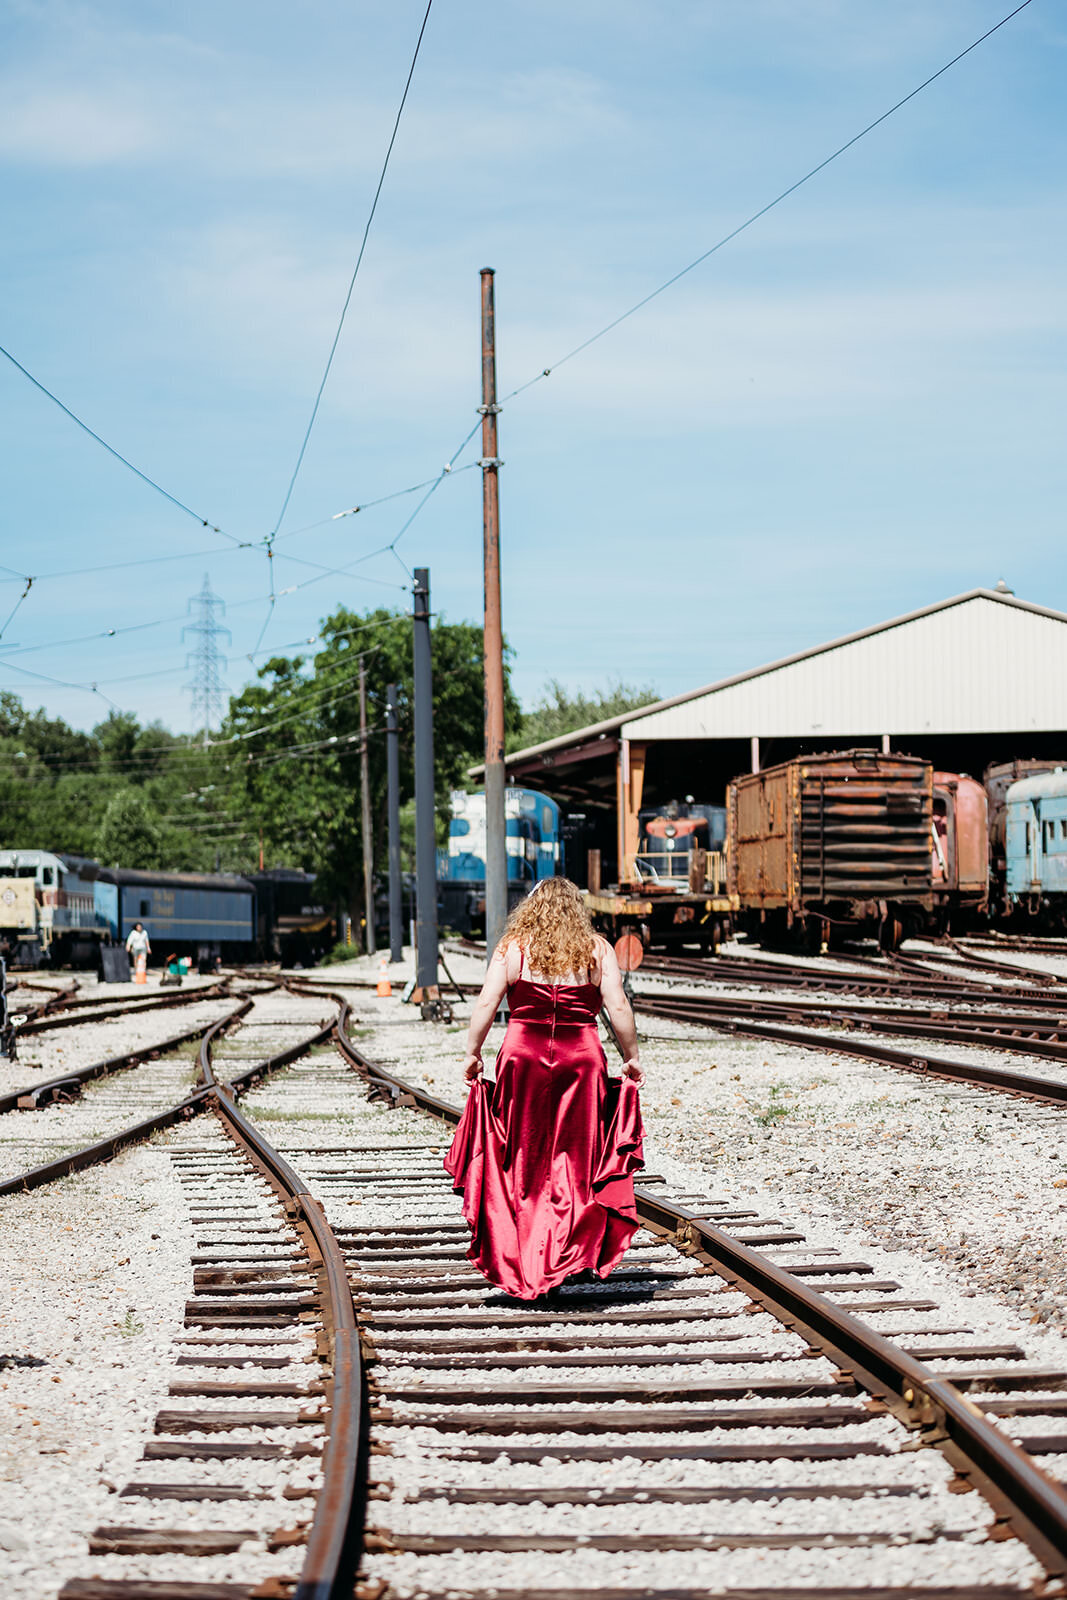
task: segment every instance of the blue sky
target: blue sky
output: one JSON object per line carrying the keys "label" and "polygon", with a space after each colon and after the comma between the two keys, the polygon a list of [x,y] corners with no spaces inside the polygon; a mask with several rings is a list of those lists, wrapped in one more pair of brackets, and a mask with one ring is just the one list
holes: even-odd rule
{"label": "blue sky", "polygon": [[[419,500],[410,496],[337,522],[332,513],[435,476],[476,420],[479,377],[478,268],[496,267],[500,392],[531,378],[703,250],[926,77],[1009,10],[983,0],[808,0],[482,5],[436,1],[336,363],[276,552],[274,610],[262,537],[275,525],[343,298],[425,4],[77,3],[15,0],[0,9],[1,343],[142,470],[251,550],[206,531],[112,461],[6,363],[0,363],[4,566],[38,579],[0,640],[0,686],[85,726],[114,704],[180,728],[192,725],[180,622],[206,571],[228,607],[228,688],[240,689],[265,621],[264,651],[304,639],[335,606],[407,605],[405,566],[430,565],[436,609],[452,620],[481,617],[480,474],[455,472],[431,499],[397,547],[341,576],[322,575],[389,543]],[[530,705],[549,676],[588,690],[619,676],[672,694],[1002,576],[1026,599],[1067,608],[1064,290],[1067,20],[1051,0],[1038,1],[806,187],[638,315],[506,406],[501,415],[504,611],[518,693]],[[24,586],[0,572],[0,622]]]}

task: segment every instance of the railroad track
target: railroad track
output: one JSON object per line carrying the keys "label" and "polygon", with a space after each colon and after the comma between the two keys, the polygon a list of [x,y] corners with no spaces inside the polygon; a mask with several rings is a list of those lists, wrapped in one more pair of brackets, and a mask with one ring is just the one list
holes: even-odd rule
{"label": "railroad track", "polygon": [[[202,1105],[217,1114],[170,1136],[195,1212],[194,1297],[187,1305],[171,1397],[122,1500],[130,1517],[101,1526],[91,1542],[97,1574],[65,1585],[63,1600],[242,1600],[256,1592],[341,1600],[359,1566],[360,1597],[464,1595],[476,1600],[650,1600],[728,1592],[748,1600],[1003,1599],[1067,1593],[1067,1495],[1038,1463],[1067,1468],[1067,1371],[1030,1366],[1020,1345],[986,1344],[864,1263],[807,1244],[802,1231],[723,1196],[674,1192],[650,1178],[637,1192],[644,1232],[609,1283],[567,1286],[549,1309],[508,1302],[465,1263],[466,1228],[439,1162],[458,1109],[364,1058],[349,1035],[349,1006],[340,998],[336,1052],[306,1053],[326,1029],[252,1062],[217,1027],[201,1049]],[[370,1406],[364,1410],[350,1283],[359,1309]],[[321,1364],[310,1380],[302,1355],[314,1339]],[[278,1526],[279,1495],[293,1495],[293,1517]],[[254,1087],[242,1115],[233,1096]],[[254,1123],[271,1124],[273,1148]]]}
{"label": "railroad track", "polygon": [[[565,1289],[550,1310],[520,1306],[491,1290],[465,1263],[466,1230],[424,1122],[402,1112],[402,1128],[386,1143],[381,1118],[370,1119],[363,1140],[304,1149],[338,1219],[358,1205],[359,1221],[335,1224],[349,1257],[372,1372],[371,1440],[388,1453],[372,1463],[364,1582],[399,1594],[534,1595],[697,1593],[721,1583],[732,1594],[789,1595],[798,1566],[817,1593],[858,1594],[877,1572],[881,1593],[1008,1594],[1019,1588],[969,1580],[960,1561],[977,1529],[949,1520],[932,1539],[944,1561],[927,1561],[915,1530],[932,1526],[922,1485],[910,1475],[916,1442],[938,1443],[956,1472],[955,1487],[978,1485],[1042,1560],[1054,1594],[1067,1567],[1067,1498],[986,1417],[1020,1417],[1031,1408],[1029,1381],[1055,1395],[1067,1376],[1024,1369],[1021,1350],[964,1343],[937,1323],[933,1302],[901,1299],[898,1284],[878,1279],[868,1266],[808,1248],[802,1232],[722,1198],[638,1191],[645,1233],[610,1283]],[[451,1124],[459,1110],[365,1059],[348,1037],[343,1017],[338,1039],[345,1057],[389,1108],[422,1109]],[[891,1344],[857,1319],[855,1312],[901,1329],[907,1348]],[[752,1549],[759,1550],[764,1582],[745,1584]],[[1018,1521],[1016,1491],[1040,1499]],[[962,1398],[965,1389],[983,1395],[984,1417]],[[678,1505],[702,1508],[698,1522],[677,1516]],[[1031,1446],[1051,1443],[1022,1428]],[[1031,1515],[1050,1521],[1022,1531]]]}
{"label": "railroad track", "polygon": [[53,1007],[43,1006],[16,1024],[16,1038],[21,1039],[46,1031],[141,1015],[164,1009],[175,1009],[219,997],[226,992],[224,983],[201,986],[149,997],[133,996],[120,999],[101,997],[61,998]]}
{"label": "railroad track", "polygon": [[[228,997],[218,994],[207,997],[211,1013],[178,1033],[10,1090],[0,1096],[0,1156],[5,1170],[0,1182],[0,1195],[31,1189],[114,1156],[119,1150],[195,1113],[206,1091],[197,1078],[197,1059],[188,1049],[217,1027],[237,1022],[253,1007],[253,997],[229,997],[229,1009],[220,1018],[218,1008]],[[27,1119],[18,1112],[39,1111],[40,1116]]]}
{"label": "railroad track", "polygon": [[[331,1030],[300,1021],[301,1039],[252,1062],[221,1034],[233,1019],[223,1017],[206,1035],[198,1052],[205,1108],[214,1116],[179,1135],[171,1154],[189,1198],[195,1241],[193,1289],[177,1344],[167,1404],[158,1413],[141,1462],[118,1496],[126,1518],[101,1524],[89,1539],[95,1574],[64,1583],[60,1600],[241,1600],[254,1594],[329,1600],[351,1593],[362,1494],[363,1380],[351,1293],[341,1249],[308,1185],[239,1110],[235,1094],[321,1043]],[[242,1581],[200,1584],[205,1562],[234,1558]],[[259,1018],[258,1026],[285,1026],[284,1020]]]}
{"label": "railroad track", "polygon": [[[1046,1009],[1056,991],[1043,984],[1000,984],[978,973],[955,977],[915,960],[901,968],[870,957],[824,957],[808,962],[769,961],[756,957],[730,955],[708,958],[678,957],[649,952],[642,964],[641,973],[678,982],[690,981],[804,993],[846,993],[858,996],[898,1000],[921,999],[975,1003],[984,995],[1024,1007]],[[1067,979],[1062,996],[1067,1005]]]}
{"label": "railroad track", "polygon": [[1044,937],[1024,935],[990,935],[962,935],[956,940],[959,945],[966,948],[996,949],[1008,954],[1015,951],[1053,955],[1067,959],[1067,938]]}

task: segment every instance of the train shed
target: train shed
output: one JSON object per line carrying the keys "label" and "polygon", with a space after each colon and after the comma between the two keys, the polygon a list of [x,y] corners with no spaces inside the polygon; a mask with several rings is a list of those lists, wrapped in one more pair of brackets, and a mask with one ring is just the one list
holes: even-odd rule
{"label": "train shed", "polygon": [[701,803],[722,804],[729,779],[796,756],[858,746],[922,756],[940,768],[980,776],[988,763],[1031,757],[1067,760],[1067,613],[1022,600],[1002,585],[973,590],[801,652],[507,755],[507,782],[543,790],[586,822],[575,829],[568,870],[581,881],[585,842],[602,849],[606,879],[637,852],[639,810],[691,797]]}

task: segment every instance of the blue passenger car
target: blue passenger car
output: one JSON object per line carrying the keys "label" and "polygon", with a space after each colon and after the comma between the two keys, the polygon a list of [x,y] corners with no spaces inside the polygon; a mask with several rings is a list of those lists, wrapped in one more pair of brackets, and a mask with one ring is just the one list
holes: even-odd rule
{"label": "blue passenger car", "polygon": [[1009,916],[1029,916],[1054,926],[1067,925],[1067,769],[1061,768],[1021,780],[1008,787],[1005,798],[1005,897]]}
{"label": "blue passenger car", "polygon": [[[484,930],[485,896],[486,813],[484,792],[454,791],[447,849],[438,850],[438,882],[439,916],[442,925],[464,933]],[[541,879],[564,871],[560,839],[560,814],[558,805],[548,796],[533,790],[508,788],[505,800],[509,909]]]}
{"label": "blue passenger car", "polygon": [[236,957],[252,953],[256,942],[256,908],[254,887],[248,880],[233,876],[147,872],[118,868],[101,870],[94,886],[95,907],[105,920],[113,942],[124,942],[136,922],[142,922],[157,957],[171,953]]}

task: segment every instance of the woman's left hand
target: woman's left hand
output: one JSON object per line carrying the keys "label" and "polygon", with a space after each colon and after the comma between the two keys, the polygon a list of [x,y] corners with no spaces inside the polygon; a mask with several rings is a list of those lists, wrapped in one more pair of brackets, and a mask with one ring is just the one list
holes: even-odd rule
{"label": "woman's left hand", "polygon": [[480,1053],[474,1052],[467,1054],[464,1061],[464,1076],[467,1082],[472,1084],[483,1072],[483,1063]]}

